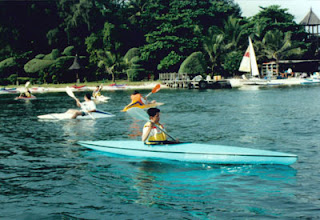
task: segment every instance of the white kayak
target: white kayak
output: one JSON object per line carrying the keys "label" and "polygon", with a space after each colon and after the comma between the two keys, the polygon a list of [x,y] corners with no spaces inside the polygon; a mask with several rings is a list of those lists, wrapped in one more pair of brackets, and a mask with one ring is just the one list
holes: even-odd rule
{"label": "white kayak", "polygon": [[[39,119],[50,120],[67,120],[72,119],[73,114],[67,113],[52,113],[54,114],[49,114],[37,116]],[[92,115],[79,116],[75,119],[82,119],[80,120],[87,119],[91,120],[95,119],[112,117],[116,116],[110,113],[99,110],[98,110],[95,112],[89,113]]]}
{"label": "white kayak", "polygon": [[96,102],[106,102],[104,103],[109,102],[107,101],[111,98],[106,96],[101,95],[100,96],[94,97],[92,97],[92,101],[93,100]]}
{"label": "white kayak", "polygon": [[157,159],[165,159],[201,163],[224,164],[276,164],[289,165],[294,163],[297,159],[297,155],[279,152],[239,147],[228,146],[208,144],[188,143],[169,144],[159,145],[149,145],[145,144],[141,141],[79,141],[78,143],[83,146],[90,149],[106,152],[115,155],[121,155]]}

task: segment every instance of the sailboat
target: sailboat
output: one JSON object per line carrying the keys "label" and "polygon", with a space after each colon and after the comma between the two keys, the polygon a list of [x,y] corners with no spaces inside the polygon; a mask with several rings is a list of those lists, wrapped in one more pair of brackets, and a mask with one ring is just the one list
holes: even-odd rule
{"label": "sailboat", "polygon": [[249,38],[249,45],[243,57],[239,67],[239,71],[244,72],[251,73],[251,78],[247,79],[246,78],[244,74],[243,76],[243,84],[246,85],[265,85],[267,84],[267,80],[261,79],[260,76],[256,59],[254,48],[250,36]]}
{"label": "sailboat", "polygon": [[245,52],[239,67],[239,71],[242,72],[250,73],[251,77],[249,79],[244,75],[242,75],[242,79],[232,79],[231,78],[230,83],[232,87],[240,87],[246,85],[267,85],[268,81],[260,78],[260,76],[256,59],[254,48],[250,36],[249,38],[249,45]]}

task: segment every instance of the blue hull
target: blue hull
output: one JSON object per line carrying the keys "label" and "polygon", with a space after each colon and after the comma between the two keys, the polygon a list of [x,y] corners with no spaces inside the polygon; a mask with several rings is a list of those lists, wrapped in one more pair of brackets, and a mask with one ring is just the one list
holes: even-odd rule
{"label": "blue hull", "polygon": [[160,159],[176,160],[181,161],[202,163],[223,164],[273,164],[290,165],[297,161],[297,155],[278,152],[254,149],[219,145],[215,145],[191,143],[185,143],[165,145],[147,145],[140,141],[80,141],[79,144],[87,148],[108,153],[128,156],[137,157]]}

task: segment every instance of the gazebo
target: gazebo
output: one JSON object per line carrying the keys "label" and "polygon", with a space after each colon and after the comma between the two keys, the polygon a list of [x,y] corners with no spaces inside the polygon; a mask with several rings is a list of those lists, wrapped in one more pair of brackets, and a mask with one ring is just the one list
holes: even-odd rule
{"label": "gazebo", "polygon": [[320,24],[320,20],[312,10],[312,8],[311,7],[309,12],[300,23],[301,25],[305,26],[305,30],[310,34],[313,35],[320,36],[320,27],[319,29]]}
{"label": "gazebo", "polygon": [[77,83],[80,83],[79,74],[78,75],[78,70],[82,68],[81,67],[78,60],[79,60],[77,53],[76,55],[72,65],[69,67],[69,70],[73,70],[77,71],[76,73],[76,77]]}

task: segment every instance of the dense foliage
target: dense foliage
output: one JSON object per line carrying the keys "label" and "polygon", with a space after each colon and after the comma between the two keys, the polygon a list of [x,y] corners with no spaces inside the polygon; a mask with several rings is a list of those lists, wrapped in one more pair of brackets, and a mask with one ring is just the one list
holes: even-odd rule
{"label": "dense foliage", "polygon": [[[217,74],[227,76],[239,74],[238,67],[244,52],[248,44],[248,35],[252,38],[259,63],[287,58],[313,58],[317,56],[317,48],[308,43],[308,39],[303,27],[299,26],[294,20],[293,16],[284,9],[276,5],[261,9],[257,14],[249,18],[241,18],[241,8],[231,0],[122,0],[76,0],[34,1],[0,1],[0,79],[2,84],[12,82],[22,77],[29,77],[40,83],[49,82],[57,83],[64,82],[74,82],[79,75],[81,80],[126,79],[133,81],[149,78],[157,78],[160,72],[181,72],[193,74]],[[77,72],[69,70],[76,54],[80,55],[81,69]]]}

